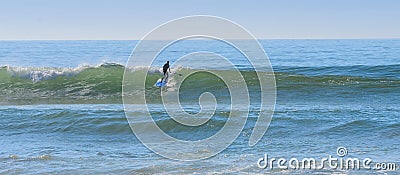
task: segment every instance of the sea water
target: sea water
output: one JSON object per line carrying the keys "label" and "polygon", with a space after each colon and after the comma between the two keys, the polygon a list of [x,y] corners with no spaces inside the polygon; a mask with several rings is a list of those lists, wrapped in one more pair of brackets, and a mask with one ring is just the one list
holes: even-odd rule
{"label": "sea water", "polygon": [[[134,135],[125,116],[121,90],[124,71],[140,71],[144,68],[138,59],[138,66],[124,67],[137,41],[0,41],[0,174],[56,174],[101,173],[105,174],[200,173],[284,173],[288,174],[305,173],[353,173],[357,174],[394,173],[399,172],[400,153],[400,40],[259,40],[268,55],[274,70],[277,89],[277,99],[273,118],[266,134],[254,147],[247,145],[257,116],[256,110],[251,110],[246,125],[237,139],[225,150],[213,157],[201,161],[185,162],[167,159],[146,148]],[[180,98],[188,113],[196,113],[199,109],[198,97],[206,91],[215,95],[219,106],[211,121],[197,130],[176,124],[164,111],[158,98],[160,89],[152,85],[163,76],[159,70],[167,59],[172,63],[172,76],[177,76],[188,70],[215,69],[219,71],[231,71],[214,60],[205,58],[191,60],[190,65],[173,65],[174,59],[197,50],[204,50],[217,53],[230,59],[241,72],[248,86],[251,99],[251,109],[259,105],[259,89],[257,77],[250,64],[235,50],[220,43],[193,40],[180,43],[166,49],[153,63],[146,77],[146,84],[148,103],[161,110],[151,112],[159,126],[168,134],[179,139],[198,140],[212,136],[224,125],[229,113],[229,92],[219,80],[205,74],[198,74],[181,86]],[[337,147],[346,147],[349,157],[362,159],[369,158],[376,162],[397,163],[397,171],[329,169],[318,170],[260,169],[256,162],[265,155],[278,158],[311,158],[320,159],[329,155],[337,156]],[[178,88],[171,84],[168,88],[173,90]],[[149,48],[148,52],[159,52]]]}

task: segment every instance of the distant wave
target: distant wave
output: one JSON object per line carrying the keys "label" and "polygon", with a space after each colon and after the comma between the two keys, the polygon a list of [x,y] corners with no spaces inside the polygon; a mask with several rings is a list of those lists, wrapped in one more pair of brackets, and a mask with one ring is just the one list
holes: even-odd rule
{"label": "distant wave", "polygon": [[391,65],[385,65],[371,66],[363,65],[341,66],[331,66],[309,67],[289,67],[283,66],[279,67],[275,67],[275,71],[280,72],[285,72],[289,74],[301,74],[311,76],[325,76],[329,75],[338,76],[350,76],[357,77],[380,78],[395,78],[400,79],[400,64],[395,64]]}

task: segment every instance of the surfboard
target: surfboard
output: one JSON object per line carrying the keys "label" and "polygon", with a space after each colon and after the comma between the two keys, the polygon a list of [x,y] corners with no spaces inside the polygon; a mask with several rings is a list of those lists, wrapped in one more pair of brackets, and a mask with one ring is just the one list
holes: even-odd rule
{"label": "surfboard", "polygon": [[162,87],[166,85],[168,83],[165,81],[161,81],[161,79],[158,81],[157,81],[155,85],[158,87]]}
{"label": "surfboard", "polygon": [[168,73],[164,78],[162,82],[161,79],[161,78],[157,80],[156,84],[154,85],[158,87],[162,87],[166,86],[170,75]]}

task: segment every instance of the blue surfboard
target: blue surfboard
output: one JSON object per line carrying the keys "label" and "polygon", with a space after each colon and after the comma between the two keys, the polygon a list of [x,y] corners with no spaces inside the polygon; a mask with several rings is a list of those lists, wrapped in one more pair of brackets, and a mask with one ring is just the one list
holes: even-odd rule
{"label": "blue surfboard", "polygon": [[159,87],[163,87],[166,86],[169,78],[169,74],[167,74],[163,79],[162,81],[162,78],[158,79],[155,85],[155,86]]}
{"label": "blue surfboard", "polygon": [[157,87],[162,87],[166,85],[168,83],[165,81],[158,81],[156,84]]}

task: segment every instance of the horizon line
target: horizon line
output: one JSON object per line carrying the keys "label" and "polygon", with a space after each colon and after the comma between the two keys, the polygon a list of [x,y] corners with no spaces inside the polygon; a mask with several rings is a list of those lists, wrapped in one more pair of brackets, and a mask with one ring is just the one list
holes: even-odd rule
{"label": "horizon line", "polygon": [[[392,39],[395,40],[400,39],[400,37],[376,37],[373,37],[369,38],[255,38],[258,40],[384,40],[388,40]],[[61,39],[0,39],[0,41],[139,41],[143,39],[77,39],[65,39],[59,38]],[[170,40],[172,39],[157,39],[153,41],[157,41]],[[229,40],[250,40],[248,39],[226,39]]]}

